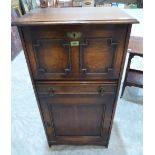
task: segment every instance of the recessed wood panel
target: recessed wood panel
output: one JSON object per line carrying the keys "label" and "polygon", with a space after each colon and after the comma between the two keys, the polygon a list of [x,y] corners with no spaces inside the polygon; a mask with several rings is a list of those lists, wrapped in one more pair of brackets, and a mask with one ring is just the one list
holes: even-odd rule
{"label": "recessed wood panel", "polygon": [[86,105],[80,105],[82,104],[76,105],[61,105],[59,104],[51,105],[50,108],[53,118],[54,126],[55,128],[56,136],[100,136],[101,134],[101,127],[102,117],[104,114],[104,105],[99,105],[97,106],[94,104],[89,105],[89,103]]}
{"label": "recessed wood panel", "polygon": [[99,39],[101,38],[97,38],[95,39],[90,39],[88,40],[88,44],[87,46],[83,48],[83,59],[85,68],[86,68],[89,70],[86,72],[90,73],[94,73],[107,74],[108,70],[108,68],[113,68],[114,63],[113,61],[115,54],[116,51],[113,51],[113,47],[111,46],[109,42],[110,42],[107,38]]}
{"label": "recessed wood panel", "polygon": [[64,43],[64,40],[60,39],[37,39],[33,45],[34,47],[34,51],[35,59],[37,67],[36,72],[36,77],[38,78],[42,78],[51,77],[51,79],[54,78],[61,78],[66,75],[70,72],[70,64],[71,62],[69,57],[70,55],[70,47]]}
{"label": "recessed wood panel", "polygon": [[47,39],[45,40],[40,40],[38,44],[35,46],[35,53],[38,65],[38,69],[43,68],[45,69],[45,73],[49,74],[52,73],[64,73],[64,69],[66,68],[67,62],[67,47],[66,49],[63,45],[63,40],[51,40]]}

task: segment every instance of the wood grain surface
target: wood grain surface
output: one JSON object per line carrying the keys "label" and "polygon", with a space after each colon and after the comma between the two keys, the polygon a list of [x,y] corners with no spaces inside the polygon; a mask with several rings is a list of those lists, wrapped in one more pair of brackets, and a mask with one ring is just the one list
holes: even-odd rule
{"label": "wood grain surface", "polygon": [[84,8],[44,8],[46,9],[38,8],[33,10],[28,13],[22,17],[12,22],[12,25],[33,25],[52,24],[78,24],[83,23],[88,24],[92,23],[96,24],[117,23],[138,23],[138,21],[134,18],[130,16],[118,8],[109,7],[105,8],[95,7],[86,7]]}

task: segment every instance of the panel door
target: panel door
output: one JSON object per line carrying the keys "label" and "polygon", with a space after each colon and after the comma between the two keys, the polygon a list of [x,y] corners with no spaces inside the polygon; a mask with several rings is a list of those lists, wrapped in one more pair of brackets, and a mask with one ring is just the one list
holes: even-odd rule
{"label": "panel door", "polygon": [[77,143],[84,144],[101,144],[103,145],[107,143],[109,135],[110,125],[112,112],[114,104],[115,93],[116,89],[116,85],[97,84],[70,84],[69,86],[65,84],[51,84],[49,85],[39,85],[37,86],[39,93],[39,97],[41,106],[43,110],[44,115],[47,129],[50,139],[54,143],[62,143],[79,144]]}
{"label": "panel door", "polygon": [[63,25],[59,26],[36,26],[22,29],[24,30],[24,38],[26,41],[27,55],[28,55],[34,77],[35,79],[52,80],[73,80],[94,79],[98,80],[109,79],[118,79],[122,62],[127,26],[125,25],[89,25],[91,26],[85,25],[80,26],[78,25]]}

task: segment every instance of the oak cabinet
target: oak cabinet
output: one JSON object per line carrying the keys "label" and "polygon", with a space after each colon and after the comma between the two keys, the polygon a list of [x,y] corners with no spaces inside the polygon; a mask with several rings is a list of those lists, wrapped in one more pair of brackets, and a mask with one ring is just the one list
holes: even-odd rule
{"label": "oak cabinet", "polygon": [[53,144],[92,144],[108,146],[117,100],[126,52],[132,23],[137,23],[137,21],[120,10],[116,8],[63,8],[59,9],[53,8],[49,8],[45,9],[36,9],[13,22],[12,25],[17,25],[21,37],[30,74],[45,130],[49,146]]}

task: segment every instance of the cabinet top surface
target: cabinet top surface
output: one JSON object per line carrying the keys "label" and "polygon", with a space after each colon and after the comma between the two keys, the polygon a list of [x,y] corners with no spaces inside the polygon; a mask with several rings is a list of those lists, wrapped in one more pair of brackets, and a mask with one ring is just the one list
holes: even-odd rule
{"label": "cabinet top surface", "polygon": [[16,19],[15,21],[12,21],[12,25],[18,25],[16,26],[23,25],[44,25],[63,24],[109,24],[111,23],[116,24],[131,23],[129,24],[138,23],[138,21],[134,18],[130,16],[120,9],[119,8],[109,7],[92,7],[78,8],[74,7],[76,8],[47,8],[41,9],[43,8],[38,8],[33,10],[21,17]]}

